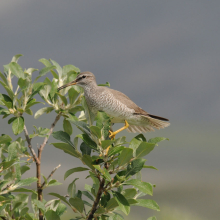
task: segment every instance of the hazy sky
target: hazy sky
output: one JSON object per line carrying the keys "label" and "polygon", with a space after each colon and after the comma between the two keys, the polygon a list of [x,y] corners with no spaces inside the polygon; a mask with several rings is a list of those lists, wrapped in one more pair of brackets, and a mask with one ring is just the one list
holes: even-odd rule
{"label": "hazy sky", "polygon": [[[208,219],[219,219],[219,188],[217,183],[219,179],[219,140],[220,84],[220,1],[190,0],[169,0],[165,1],[129,0],[40,0],[36,1],[22,0],[1,1],[0,12],[0,69],[3,73],[3,65],[9,63],[13,55],[22,53],[24,57],[20,58],[19,63],[23,68],[31,67],[40,69],[44,67],[38,60],[42,58],[53,59],[61,65],[73,64],[83,71],[90,71],[94,73],[98,83],[110,82],[111,88],[122,91],[144,109],[153,114],[171,119],[171,126],[158,132],[147,134],[147,137],[158,136],[168,137],[170,141],[164,142],[147,157],[149,164],[159,168],[158,172],[147,173],[146,180],[157,184],[155,196],[161,196],[156,202],[172,207],[186,208]],[[76,165],[80,166],[77,161],[49,145],[44,149],[43,162],[43,173],[47,176],[52,169],[60,163],[63,165],[55,175],[62,183],[64,172]],[[25,121],[31,134],[33,124],[39,126],[50,126],[55,115],[43,116],[36,120],[28,116]],[[0,133],[12,133],[11,125],[7,125],[7,121],[0,118],[0,123],[5,125],[0,127]],[[59,130],[63,127],[61,120],[55,130]],[[5,92],[0,84],[0,93]],[[79,132],[74,126],[74,133]],[[35,150],[37,141],[33,143]]]}
{"label": "hazy sky", "polygon": [[[72,0],[60,1],[56,0],[38,1],[21,0],[17,1],[8,0],[1,2],[0,13],[0,31],[1,35],[0,48],[0,68],[3,72],[3,65],[8,63],[13,55],[20,53],[24,55],[19,62],[23,68],[33,67],[40,69],[44,66],[37,61],[41,58],[52,58],[62,65],[74,64],[83,71],[89,70],[96,75],[98,83],[110,82],[112,88],[122,91],[148,112],[169,118],[173,121],[178,119],[186,121],[191,120],[215,122],[219,118],[220,98],[219,94],[220,45],[219,41],[220,31],[220,1],[152,1],[140,0],[136,1],[126,0],[114,1],[88,0]],[[4,91],[1,86],[0,92]]]}

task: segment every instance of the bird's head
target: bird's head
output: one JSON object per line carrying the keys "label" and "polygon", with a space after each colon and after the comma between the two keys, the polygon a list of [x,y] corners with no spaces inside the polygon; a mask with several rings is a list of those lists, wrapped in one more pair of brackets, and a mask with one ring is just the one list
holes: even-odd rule
{"label": "bird's head", "polygon": [[78,75],[75,80],[62,86],[58,88],[58,91],[72,85],[77,85],[81,87],[84,87],[90,84],[91,83],[96,83],[96,81],[95,77],[93,73],[86,71],[88,72],[83,72]]}

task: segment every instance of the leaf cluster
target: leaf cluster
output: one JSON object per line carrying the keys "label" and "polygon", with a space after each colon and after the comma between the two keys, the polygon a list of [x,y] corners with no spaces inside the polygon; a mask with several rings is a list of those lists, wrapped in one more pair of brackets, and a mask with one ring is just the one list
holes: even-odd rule
{"label": "leaf cluster", "polygon": [[[153,195],[153,189],[155,185],[143,181],[141,173],[142,169],[157,169],[147,164],[145,157],[154,149],[158,142],[167,139],[159,137],[147,140],[141,133],[128,142],[124,136],[114,139],[109,139],[109,131],[111,127],[111,120],[105,112],[99,112],[95,117],[90,111],[83,95],[83,91],[79,86],[68,87],[57,93],[57,88],[75,79],[81,70],[71,64],[61,67],[55,60],[39,59],[45,66],[39,71],[33,68],[23,69],[18,63],[18,58],[23,55],[18,54],[12,58],[11,62],[4,66],[4,72],[0,74],[0,82],[7,93],[0,95],[0,114],[4,118],[11,116],[7,122],[12,125],[13,134],[17,135],[24,131],[26,139],[20,137],[13,141],[11,137],[2,133],[0,137],[0,173],[1,177],[0,184],[0,217],[4,219],[32,220],[44,218],[58,220],[68,206],[77,214],[76,219],[120,220],[124,218],[119,212],[129,215],[131,206],[139,206],[159,211],[159,205],[149,197]],[[57,198],[47,201],[40,197],[43,191],[47,187],[60,185],[61,183],[51,177],[58,167],[47,177],[40,173],[44,182],[41,183],[39,175],[37,177],[22,178],[23,174],[30,169],[31,164],[35,162],[38,168],[40,164],[41,153],[51,134],[58,142],[50,144],[82,162],[79,167],[72,167],[64,173],[64,180],[79,172],[88,172],[86,179],[92,179],[92,185],[85,184],[84,191],[77,190],[76,185],[77,178],[73,178],[68,187],[66,196],[52,192],[49,194]],[[33,116],[31,107],[40,103],[47,105],[33,114],[36,119],[43,114],[48,114],[55,110],[57,115],[56,120],[63,119],[63,130],[52,132],[56,122],[49,128],[34,127],[33,134],[28,134],[25,124],[25,113]],[[36,137],[45,138],[40,148],[40,155],[36,156],[31,145],[31,140]],[[77,127],[81,133],[72,137],[73,126]],[[37,182],[37,189],[29,188],[32,182]],[[17,79],[17,88],[13,88],[12,78]],[[41,98],[43,102],[37,101],[37,93]],[[45,75],[52,73],[52,80]],[[99,86],[111,86],[108,82]],[[156,217],[152,217],[147,220],[156,220]],[[31,203],[31,209],[27,204]],[[39,217],[42,213],[43,218]],[[76,116],[79,111],[80,115]],[[34,75],[38,71],[38,75]]]}

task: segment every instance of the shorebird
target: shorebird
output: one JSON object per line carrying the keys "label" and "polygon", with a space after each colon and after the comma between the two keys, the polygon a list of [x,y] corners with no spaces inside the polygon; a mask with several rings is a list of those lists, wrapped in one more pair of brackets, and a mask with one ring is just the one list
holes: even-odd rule
{"label": "shorebird", "polygon": [[91,121],[93,122],[98,111],[104,111],[111,119],[111,123],[126,123],[123,127],[114,132],[110,131],[109,138],[114,138],[116,134],[125,129],[129,132],[137,132],[141,133],[150,131],[154,131],[154,128],[158,129],[166,127],[170,125],[169,120],[165,118],[158,116],[150,114],[138,106],[128,97],[124,94],[116,90],[111,89],[107,87],[99,86],[97,85],[95,77],[93,73],[89,72],[82,72],[77,76],[75,80],[62,86],[58,88],[58,91],[72,85],[78,85],[84,89],[84,95],[88,106],[91,112]]}

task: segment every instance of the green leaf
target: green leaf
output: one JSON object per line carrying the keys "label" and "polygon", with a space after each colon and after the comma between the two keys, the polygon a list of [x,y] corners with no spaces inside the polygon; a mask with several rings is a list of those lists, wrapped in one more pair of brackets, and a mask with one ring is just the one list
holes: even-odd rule
{"label": "green leaf", "polygon": [[28,69],[24,71],[24,72],[29,74],[30,76],[33,72],[38,71],[38,69],[32,68],[28,68]]}
{"label": "green leaf", "polygon": [[66,143],[51,143],[53,146],[64,151],[64,152],[69,154],[77,158],[81,158],[82,156],[82,154],[74,149],[72,146]]}
{"label": "green leaf", "polygon": [[[72,87],[72,89],[71,87],[68,91],[69,100],[71,105],[75,102],[77,97],[79,96],[79,92]],[[82,106],[78,106],[76,107],[81,107],[81,110],[83,110],[83,107]]]}
{"label": "green leaf", "polygon": [[98,126],[101,130],[102,128],[102,133],[103,139],[107,139],[109,136],[109,132],[111,124],[111,122],[110,117],[104,112],[100,112],[100,110],[97,114],[96,119],[96,126]]}
{"label": "green leaf", "polygon": [[97,86],[106,86],[110,87],[110,83],[108,82],[105,83],[107,84],[100,84]]}
{"label": "green leaf", "polygon": [[30,83],[31,82],[26,79],[19,78],[18,82],[18,86],[19,85],[21,90],[23,91],[23,90],[27,89],[30,84]]}
{"label": "green leaf", "polygon": [[73,65],[66,65],[64,66],[63,67],[63,76],[66,76],[68,72],[73,71],[77,73],[81,72],[79,71],[81,70]]}
{"label": "green leaf", "polygon": [[126,189],[122,191],[122,195],[127,199],[129,199],[134,198],[134,197],[137,193],[136,189],[132,188],[127,188],[129,189]]}
{"label": "green leaf", "polygon": [[97,146],[95,142],[86,134],[80,134],[78,135],[76,136],[80,138],[88,145],[86,146],[88,146],[93,149],[97,151]]}
{"label": "green leaf", "polygon": [[45,213],[46,209],[44,204],[42,204],[44,203],[40,201],[35,199],[36,200],[32,200],[35,205],[44,213]]}
{"label": "green leaf", "polygon": [[70,198],[73,197],[71,198],[75,197],[76,193],[76,188],[75,181],[79,179],[80,178],[76,178],[69,184],[68,189],[69,190],[67,190],[70,197]]}
{"label": "green leaf", "polygon": [[23,117],[19,117],[13,121],[12,128],[14,134],[17,135],[19,134],[23,131],[24,127],[24,118]]}
{"label": "green leaf", "polygon": [[132,205],[139,206],[140,206],[151,209],[158,211],[160,211],[160,209],[158,205],[154,200],[146,199],[136,199],[136,200],[138,203]]}
{"label": "green leaf", "polygon": [[115,209],[118,205],[118,203],[115,198],[116,197],[112,198],[108,201],[106,208],[107,210],[111,210]]}
{"label": "green leaf", "polygon": [[26,207],[22,209],[20,213],[20,216],[22,216],[26,214],[28,212],[29,208],[27,207]]}
{"label": "green leaf", "polygon": [[8,120],[8,124],[11,124],[16,118],[17,120],[17,117],[13,117]]}
{"label": "green leaf", "polygon": [[15,192],[28,192],[37,194],[37,192],[36,191],[24,188],[18,188],[12,191]]}
{"label": "green leaf", "polygon": [[82,191],[82,194],[89,198],[90,200],[94,201],[94,199],[92,195],[88,192],[86,191]]}
{"label": "green leaf", "polygon": [[162,137],[154,137],[156,138],[152,138],[148,140],[148,143],[152,143],[156,145],[158,145],[156,144],[164,140],[170,140],[168,138]]}
{"label": "green leaf", "polygon": [[60,218],[58,214],[54,211],[52,210],[48,210],[45,214],[47,220],[60,220]]}
{"label": "green leaf", "polygon": [[0,137],[0,144],[4,144],[12,141],[12,138],[8,135],[3,135],[1,136]]}
{"label": "green leaf", "polygon": [[73,143],[72,143],[70,139],[70,135],[68,133],[61,131],[56,131],[58,132],[53,132],[52,135],[55,139],[60,140],[70,145],[75,149],[75,147]]}
{"label": "green leaf", "polygon": [[99,127],[95,126],[90,126],[90,130],[92,134],[93,134],[100,139],[101,137],[101,129]]}
{"label": "green leaf", "polygon": [[21,175],[25,173],[26,171],[30,170],[30,167],[25,165],[21,166],[20,170],[21,168]]}
{"label": "green leaf", "polygon": [[5,84],[7,85],[7,80],[5,76],[5,75],[0,72],[0,76]]}
{"label": "green leaf", "polygon": [[15,98],[14,97],[14,94],[12,90],[7,86],[8,85],[3,82],[1,80],[0,82],[7,92],[11,99]]}
{"label": "green leaf", "polygon": [[28,178],[21,180],[18,182],[12,187],[10,187],[14,189],[22,186],[30,185],[32,183],[37,181],[38,179],[35,177],[32,177]]}
{"label": "green leaf", "polygon": [[146,159],[140,158],[141,159],[136,159],[131,162],[132,163],[127,166],[127,171],[126,176],[133,175],[137,173],[143,168],[144,164],[146,161]]}
{"label": "green leaf", "polygon": [[130,210],[130,206],[128,202],[125,197],[121,194],[115,191],[113,193],[114,197],[118,203],[120,210],[126,214],[127,215],[129,214]]}
{"label": "green leaf", "polygon": [[123,216],[119,215],[120,214],[116,214],[114,215],[109,217],[109,220],[124,220]]}
{"label": "green leaf", "polygon": [[20,54],[18,54],[14,56],[13,57],[11,61],[12,62],[13,62],[17,63],[19,58],[24,55]]}
{"label": "green leaf", "polygon": [[53,186],[59,185],[63,184],[54,179],[53,179],[49,181],[48,186]]}
{"label": "green leaf", "polygon": [[85,155],[90,155],[91,153],[91,149],[86,143],[82,142],[80,146],[80,149],[82,153],[82,155],[87,154]]}
{"label": "green leaf", "polygon": [[144,165],[143,168],[148,168],[158,170],[158,169],[153,166],[150,166]]}
{"label": "green leaf", "polygon": [[154,216],[147,219],[148,220],[156,220],[158,219]]}
{"label": "green leaf", "polygon": [[129,180],[123,183],[123,185],[132,185],[140,190],[140,191],[146,193],[144,194],[148,194],[152,196],[153,194],[153,188],[152,184],[145,182],[140,181],[142,180],[132,179],[130,180]]}
{"label": "green leaf", "polygon": [[148,154],[154,149],[155,145],[155,144],[144,142],[142,142],[136,150],[136,158],[139,158],[143,157]]}
{"label": "green leaf", "polygon": [[62,95],[59,93],[56,94],[61,98],[62,102],[66,105],[68,104],[66,97]]}
{"label": "green leaf", "polygon": [[59,203],[58,208],[57,206],[56,212],[58,215],[59,216],[60,216],[65,212],[67,208],[66,205],[62,204],[64,203]]}
{"label": "green leaf", "polygon": [[135,155],[136,149],[137,149],[139,145],[143,142],[146,142],[146,138],[142,135],[144,134],[140,134],[138,135],[132,139],[130,143],[129,148],[132,148],[134,153],[134,157]]}
{"label": "green leaf", "polygon": [[36,99],[32,99],[27,103],[26,108],[27,109],[28,109],[32,106],[36,104],[42,103],[43,104],[45,103],[41,102],[37,102]]}
{"label": "green leaf", "polygon": [[56,193],[50,193],[48,194],[54,196],[58,198],[67,204],[71,207],[70,203],[67,201],[65,197],[60,195]]}
{"label": "green leaf", "polygon": [[70,204],[74,207],[81,213],[83,212],[84,208],[84,204],[82,200],[80,198],[76,197],[74,198],[70,198],[69,203],[70,201]]}
{"label": "green leaf", "polygon": [[110,174],[109,173],[105,168],[101,169],[100,165],[93,165],[95,168],[96,169],[101,173],[103,174],[103,175],[106,179],[107,180],[110,182],[111,182],[111,178],[112,179]]}
{"label": "green leaf", "polygon": [[108,153],[108,155],[109,157],[116,154],[120,152],[124,149],[124,146],[118,146],[120,147],[116,147],[110,148],[110,149]]}
{"label": "green leaf", "polygon": [[51,112],[54,108],[52,107],[45,107],[40,109],[35,113],[34,118],[36,119],[40,116],[45,113],[47,114]]}
{"label": "green leaf", "polygon": [[87,103],[86,102],[85,97],[83,97],[81,101],[81,103],[83,107],[85,112],[85,116],[89,125],[91,126],[95,118],[95,116],[90,110],[88,107]]}
{"label": "green leaf", "polygon": [[47,73],[56,68],[54,65],[49,66],[45,67],[44,68],[40,70],[39,75],[42,76],[46,75]]}
{"label": "green leaf", "polygon": [[78,167],[74,168],[67,170],[64,176],[64,180],[70,175],[76,172],[80,172],[85,171],[90,169],[82,167],[81,167]]}
{"label": "green leaf", "polygon": [[23,78],[24,79],[25,78],[23,70],[20,65],[15,62],[12,62],[8,64],[8,66],[12,73],[14,75],[18,78]]}
{"label": "green leaf", "polygon": [[51,63],[49,62],[50,61],[44,58],[43,58],[38,61],[44,64],[44,65],[48,67],[49,66],[51,66]]}
{"label": "green leaf", "polygon": [[69,112],[73,114],[77,114],[76,113],[83,110],[83,107],[81,106],[77,106],[75,107],[70,109]]}
{"label": "green leaf", "polygon": [[103,140],[102,142],[101,140],[101,145],[103,149],[105,149],[109,146],[114,143],[114,140]]}
{"label": "green leaf", "polygon": [[84,163],[85,164],[90,168],[93,170],[95,170],[94,166],[92,164],[92,158],[88,155],[83,155],[82,160]]}
{"label": "green leaf", "polygon": [[31,109],[26,109],[25,112],[26,113],[30,115],[33,115],[33,111],[32,113]]}
{"label": "green leaf", "polygon": [[130,161],[133,157],[133,150],[130,148],[124,148],[121,153],[119,157],[118,165],[121,166],[122,166],[130,162]]}
{"label": "green leaf", "polygon": [[3,167],[3,170],[5,170],[10,167],[14,165],[17,161],[17,158],[16,158],[14,159],[13,159],[9,161],[7,161],[0,163],[0,167]]}
{"label": "green leaf", "polygon": [[51,59],[50,60],[54,66],[55,66],[57,71],[59,75],[59,79],[60,78],[62,77],[62,69],[60,65],[55,61]]}
{"label": "green leaf", "polygon": [[75,118],[71,117],[66,119],[68,120],[73,123],[73,124],[77,126],[78,130],[79,128],[80,130],[88,135],[91,135],[90,130],[88,127],[88,125],[84,122],[80,121],[76,121]]}
{"label": "green leaf", "polygon": [[64,119],[63,122],[63,127],[64,131],[70,135],[71,135],[73,131],[72,128],[71,124],[68,120]]}
{"label": "green leaf", "polygon": [[52,74],[55,79],[59,79],[59,77],[55,71],[53,70],[51,70],[51,72]]}

